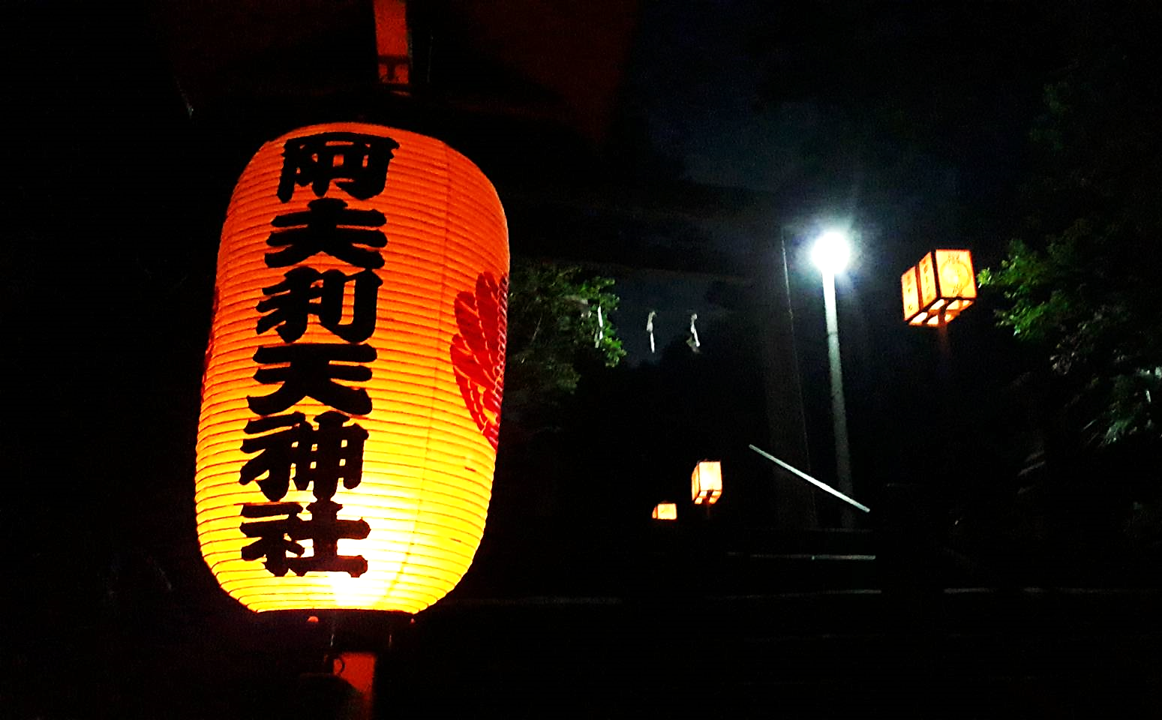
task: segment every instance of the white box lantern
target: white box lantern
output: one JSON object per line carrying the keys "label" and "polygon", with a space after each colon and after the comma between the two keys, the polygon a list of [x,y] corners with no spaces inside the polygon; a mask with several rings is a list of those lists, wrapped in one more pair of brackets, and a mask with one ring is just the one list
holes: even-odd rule
{"label": "white box lantern", "polygon": [[701,461],[696,466],[691,477],[692,499],[695,504],[707,504],[712,505],[716,503],[722,494],[721,461]]}
{"label": "white box lantern", "polygon": [[652,510],[652,518],[656,520],[673,521],[677,520],[677,509],[675,503],[660,503]]}

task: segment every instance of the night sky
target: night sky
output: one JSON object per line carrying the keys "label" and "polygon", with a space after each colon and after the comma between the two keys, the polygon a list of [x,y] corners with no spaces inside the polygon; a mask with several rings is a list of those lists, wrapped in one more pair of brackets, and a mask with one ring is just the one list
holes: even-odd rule
{"label": "night sky", "polygon": [[[708,597],[761,595],[777,584],[746,571],[689,572],[676,557],[705,559],[686,535],[676,556],[646,523],[653,502],[683,498],[693,460],[723,457],[727,484],[720,515],[723,552],[777,552],[776,476],[745,447],[771,437],[758,351],[764,327],[754,315],[770,285],[760,272],[784,243],[810,469],[826,482],[834,478],[822,292],[805,250],[824,227],[849,227],[856,241],[853,265],[837,285],[856,495],[875,508],[893,483],[925,487],[935,526],[978,522],[981,498],[1008,492],[1029,448],[1009,430],[1018,423],[1004,389],[1040,361],[995,326],[989,296],[950,326],[953,363],[942,371],[935,332],[902,324],[898,276],[933,247],[970,247],[979,268],[997,263],[1022,217],[1022,186],[1038,159],[1028,137],[1047,83],[1074,57],[1082,3],[1016,2],[721,2],[562,3],[557,12],[529,2],[432,4],[431,95],[418,110],[374,92],[373,42],[358,2],[337,3],[330,24],[283,19],[280,30],[254,34],[277,4],[251,1],[249,13],[224,3],[63,4],[20,2],[5,10],[5,125],[0,308],[5,406],[0,434],[5,489],[0,514],[9,614],[1,632],[3,695],[18,717],[155,717],[167,694],[193,702],[186,716],[263,717],[246,687],[273,692],[297,667],[265,646],[274,630],[254,630],[247,613],[218,591],[197,550],[193,501],[194,444],[219,232],[234,181],[258,145],[298,124],[349,116],[431,127],[493,176],[509,216],[514,255],[572,263],[616,279],[622,308],[611,316],[629,354],[619,369],[589,368],[554,443],[502,458],[485,545],[432,639],[431,664],[464,633],[476,649],[488,633],[455,612],[491,612],[488,621],[517,623],[502,604],[518,599],[619,597],[650,592],[634,553],[661,560],[684,581],[658,580],[704,611]],[[639,626],[619,615],[613,622],[648,661],[722,648],[705,638],[651,649]],[[535,660],[514,658],[555,624],[542,607],[516,633],[512,662],[538,677]],[[559,32],[553,16],[579,39],[556,55],[504,38]],[[586,623],[608,628],[603,610],[587,604],[567,636],[591,660],[601,651],[585,643]],[[755,607],[731,631],[775,634]],[[822,495],[815,502],[824,526],[838,522],[838,505]],[[692,312],[703,344],[696,356],[686,344]],[[650,355],[645,323],[656,310],[657,353]],[[848,590],[869,581],[858,574],[825,581]],[[238,706],[206,701],[199,687],[215,688]],[[578,660],[574,670],[597,686],[603,677]],[[206,629],[240,638],[220,646],[203,636]],[[160,662],[189,675],[188,683],[153,668]],[[813,614],[806,624],[823,636],[831,626]],[[223,666],[253,684],[216,679]],[[74,688],[53,700],[58,675]]]}

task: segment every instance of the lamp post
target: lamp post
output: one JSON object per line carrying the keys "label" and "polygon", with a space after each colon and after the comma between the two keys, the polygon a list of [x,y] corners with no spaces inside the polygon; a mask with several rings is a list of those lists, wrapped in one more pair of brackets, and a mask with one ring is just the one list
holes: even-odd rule
{"label": "lamp post", "polygon": [[951,351],[947,327],[950,322],[976,301],[977,293],[971,251],[959,249],[939,249],[928,253],[915,265],[907,270],[901,277],[901,284],[905,322],[911,325],[937,328],[943,375],[946,382],[951,372]]}
{"label": "lamp post", "polygon": [[[853,495],[848,435],[839,342],[835,285],[835,275],[846,267],[850,254],[850,247],[846,233],[837,230],[825,231],[815,240],[811,253],[812,262],[821,271],[824,294],[827,336],[836,463],[836,476],[839,490],[848,495]],[[849,528],[852,524],[852,514],[845,509],[842,516],[842,525]]]}

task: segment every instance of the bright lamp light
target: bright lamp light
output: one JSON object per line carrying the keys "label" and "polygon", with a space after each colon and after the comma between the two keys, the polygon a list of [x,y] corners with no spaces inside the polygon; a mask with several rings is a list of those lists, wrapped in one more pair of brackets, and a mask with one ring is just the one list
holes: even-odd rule
{"label": "bright lamp light", "polygon": [[815,242],[811,252],[811,258],[814,265],[822,272],[826,274],[836,274],[844,270],[850,257],[850,247],[846,233],[838,230],[830,230],[822,234]]}

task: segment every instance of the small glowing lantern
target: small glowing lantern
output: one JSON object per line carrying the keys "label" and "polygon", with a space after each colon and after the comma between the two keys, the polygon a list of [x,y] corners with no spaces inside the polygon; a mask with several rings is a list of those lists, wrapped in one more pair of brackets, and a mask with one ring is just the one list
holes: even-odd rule
{"label": "small glowing lantern", "polygon": [[904,320],[912,325],[938,326],[954,319],[965,309],[972,305],[976,297],[976,289],[971,252],[967,250],[936,250],[925,255],[918,264],[904,273],[901,278]]}
{"label": "small glowing lantern", "polygon": [[652,516],[653,519],[660,520],[672,521],[677,519],[677,511],[675,503],[660,503],[653,509]]}
{"label": "small glowing lantern", "polygon": [[263,146],[249,163],[236,187],[226,216],[218,259],[213,321],[205,368],[197,449],[196,502],[198,533],[203,556],[223,589],[252,610],[349,608],[417,612],[444,596],[468,570],[483,533],[494,471],[504,362],[508,263],[507,228],[495,188],[473,164],[441,142],[421,135],[372,125],[345,123],[301,128]]}
{"label": "small glowing lantern", "polygon": [[718,500],[722,493],[722,486],[721,463],[717,461],[701,461],[696,466],[691,477],[692,484],[691,489],[692,499],[695,504],[715,504]]}

